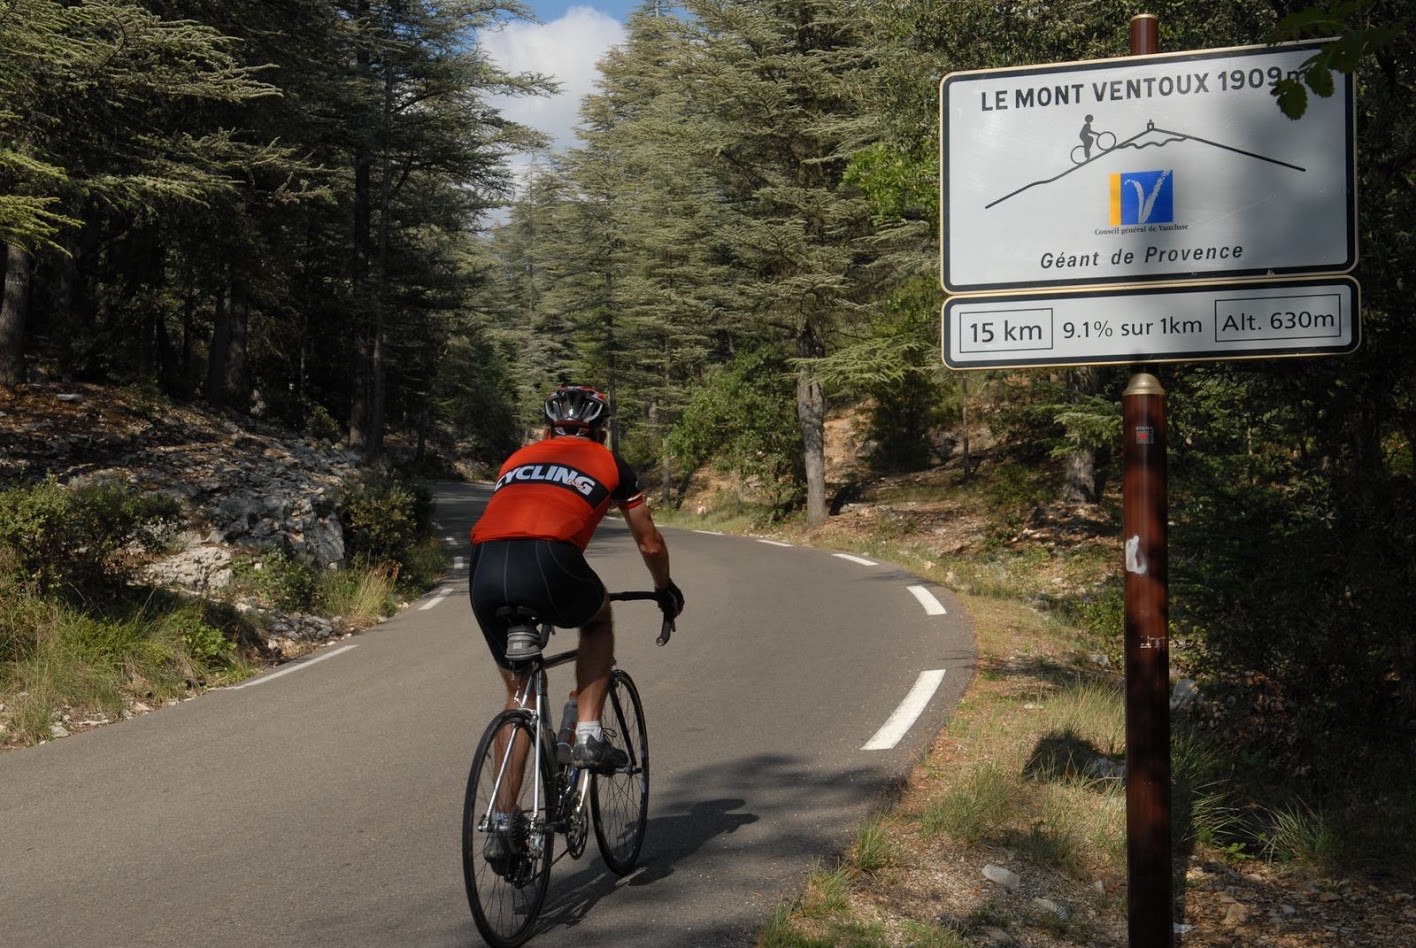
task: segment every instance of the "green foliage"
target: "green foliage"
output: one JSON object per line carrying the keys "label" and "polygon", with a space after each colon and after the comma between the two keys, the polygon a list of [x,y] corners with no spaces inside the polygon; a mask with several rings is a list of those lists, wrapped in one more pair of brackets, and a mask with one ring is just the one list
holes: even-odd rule
{"label": "green foliage", "polygon": [[936,220],[939,210],[938,154],[931,141],[916,141],[912,153],[904,153],[899,148],[884,142],[878,142],[858,152],[852,159],[844,175],[843,183],[859,189],[868,198],[877,219],[911,219]]}
{"label": "green foliage", "polygon": [[1283,114],[1295,121],[1306,113],[1310,92],[1322,98],[1329,98],[1335,91],[1334,72],[1354,75],[1363,62],[1405,37],[1407,32],[1402,25],[1374,25],[1372,14],[1381,15],[1387,5],[1371,0],[1330,0],[1327,4],[1308,7],[1283,17],[1273,31],[1271,40],[1277,42],[1314,38],[1335,37],[1301,65],[1295,74],[1279,80],[1272,91]]}
{"label": "green foliage", "polygon": [[343,429],[323,405],[316,403],[309,406],[305,414],[304,427],[305,433],[317,440],[335,444],[342,440],[344,433]]}
{"label": "green foliage", "polygon": [[864,822],[858,830],[852,855],[852,861],[856,869],[863,873],[874,873],[886,868],[900,864],[902,858],[889,834],[890,822],[885,814],[877,814]]}
{"label": "green foliage", "polygon": [[906,282],[877,309],[863,331],[822,359],[815,360],[814,370],[828,388],[861,398],[870,406],[869,417],[870,462],[875,470],[887,473],[925,468],[934,459],[930,435],[940,425],[957,421],[961,410],[957,379],[947,376],[940,363],[938,349],[938,292],[932,280]]}
{"label": "green foliage", "polygon": [[777,350],[764,347],[743,353],[728,364],[709,372],[669,437],[670,452],[690,469],[714,460],[734,472],[768,499],[776,509],[786,509],[799,494],[800,436],[792,406],[793,377],[785,357]]}
{"label": "green foliage", "polygon": [[116,485],[91,485],[70,489],[51,479],[34,486],[0,493],[0,547],[9,547],[11,564],[23,575],[32,577],[39,589],[83,597],[107,591],[125,579],[124,565],[117,554],[130,544],[149,546],[156,542],[156,531],[175,522],[181,511],[176,501],[167,497],[135,494]]}
{"label": "green foliage", "polygon": [[289,611],[306,611],[314,604],[318,583],[318,575],[314,568],[291,558],[282,551],[233,562],[233,572],[236,584],[243,589],[248,589],[277,608]]}
{"label": "green foliage", "polygon": [[176,630],[187,653],[195,661],[206,664],[216,664],[232,659],[238,645],[221,629],[208,625],[199,614],[183,613],[180,618],[168,619],[168,624]]}
{"label": "green foliage", "polygon": [[433,502],[431,494],[426,487],[407,478],[390,469],[385,469],[365,479],[346,491],[341,504],[347,549],[352,560],[372,566],[401,568],[430,528]]}

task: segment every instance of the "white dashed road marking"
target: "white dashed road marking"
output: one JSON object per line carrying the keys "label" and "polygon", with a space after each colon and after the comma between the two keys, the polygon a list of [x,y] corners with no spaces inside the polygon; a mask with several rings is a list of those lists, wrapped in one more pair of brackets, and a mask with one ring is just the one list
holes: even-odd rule
{"label": "white dashed road marking", "polygon": [[791,547],[792,544],[780,541],[758,538],[756,538],[758,542],[781,547]]}
{"label": "white dashed road marking", "polygon": [[908,589],[923,606],[927,615],[942,615],[947,614],[947,610],[933,595],[926,587],[917,585],[908,587]]}
{"label": "white dashed road marking", "polygon": [[701,534],[717,536],[722,536],[722,532],[697,529],[692,532]]}
{"label": "white dashed road marking", "polygon": [[350,644],[331,651],[322,653],[314,657],[283,669],[242,684],[228,686],[225,690],[238,690],[264,684],[270,681],[301,670],[345,652],[354,649],[358,645]]}
{"label": "white dashed road marking", "polygon": [[862,750],[885,750],[893,748],[908,731],[924,710],[945,678],[945,670],[923,671],[905,698],[875,735],[863,746]]}
{"label": "white dashed road marking", "polygon": [[435,607],[452,594],[453,589],[449,587],[444,587],[431,599],[427,602],[419,606],[419,611],[427,610]]}
{"label": "white dashed road marking", "polygon": [[858,564],[868,566],[878,566],[876,562],[860,557],[849,554],[841,553],[834,553],[833,556]]}

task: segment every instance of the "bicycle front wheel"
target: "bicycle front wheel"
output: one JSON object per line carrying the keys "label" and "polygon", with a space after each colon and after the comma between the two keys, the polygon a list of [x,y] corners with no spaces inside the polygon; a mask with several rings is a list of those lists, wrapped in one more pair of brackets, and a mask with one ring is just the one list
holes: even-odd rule
{"label": "bicycle front wheel", "polygon": [[606,728],[605,739],[624,750],[629,760],[628,766],[614,772],[595,774],[591,787],[591,802],[597,844],[608,867],[620,876],[630,871],[638,859],[646,830],[649,784],[649,749],[642,704],[636,687],[627,673],[616,668],[612,673],[602,720]]}
{"label": "bicycle front wheel", "polygon": [[[505,710],[491,722],[479,743],[468,779],[462,825],[462,848],[464,877],[469,905],[480,933],[492,948],[514,948],[529,939],[545,898],[553,853],[554,836],[547,811],[552,803],[553,766],[543,743],[539,741],[532,713]],[[535,780],[535,755],[540,756],[540,781]]]}

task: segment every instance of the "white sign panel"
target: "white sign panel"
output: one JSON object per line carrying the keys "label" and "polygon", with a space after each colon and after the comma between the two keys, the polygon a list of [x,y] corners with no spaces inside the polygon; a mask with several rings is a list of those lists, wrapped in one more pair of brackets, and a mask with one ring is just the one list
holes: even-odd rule
{"label": "white sign panel", "polygon": [[1315,44],[1295,44],[951,74],[941,82],[941,279],[946,293],[962,293],[1350,271],[1357,263],[1353,87],[1348,76],[1334,75],[1338,90],[1329,98],[1310,97],[1306,115],[1295,121],[1281,114],[1270,88],[1314,53]]}
{"label": "white sign panel", "polygon": [[1359,345],[1357,282],[1342,277],[1327,281],[1293,280],[1214,286],[1104,290],[1049,296],[1041,293],[1000,296],[962,296],[949,299],[943,309],[943,358],[954,369],[1126,363],[1351,353]]}

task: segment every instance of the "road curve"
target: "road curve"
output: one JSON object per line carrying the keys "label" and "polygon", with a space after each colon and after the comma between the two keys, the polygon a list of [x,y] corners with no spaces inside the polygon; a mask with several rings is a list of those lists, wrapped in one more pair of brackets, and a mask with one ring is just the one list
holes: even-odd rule
{"label": "road curve", "polygon": [[[466,569],[455,569],[443,586],[379,627],[332,644],[302,661],[164,711],[0,757],[0,946],[463,946],[480,944],[462,890],[458,828],[466,770],[481,728],[500,702],[500,686],[466,606]],[[841,853],[863,818],[884,802],[941,727],[972,673],[973,643],[960,609],[948,592],[881,562],[740,537],[666,529],[675,571],[689,604],[669,647],[652,645],[658,619],[651,603],[617,606],[618,660],[636,679],[644,699],[652,749],[651,821],[639,869],[623,880],[610,875],[595,852],[557,864],[536,945],[749,946],[779,900],[796,893],[813,863]],[[643,588],[649,580],[625,527],[612,516],[590,548],[590,560],[611,588]],[[486,493],[484,486],[441,484],[437,518],[459,554]],[[557,670],[552,688],[569,690],[569,672]]]}

